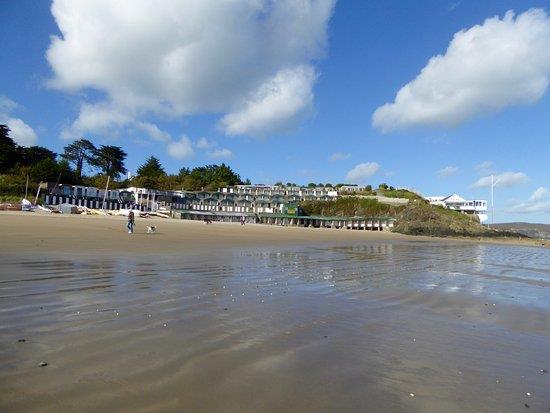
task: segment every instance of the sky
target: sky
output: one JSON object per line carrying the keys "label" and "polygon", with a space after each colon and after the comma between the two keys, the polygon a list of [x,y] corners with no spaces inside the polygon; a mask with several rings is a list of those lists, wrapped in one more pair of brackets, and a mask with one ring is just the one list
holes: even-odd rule
{"label": "sky", "polygon": [[60,153],[71,141],[84,137],[99,145],[119,145],[128,153],[126,165],[133,173],[151,154],[159,158],[168,172],[177,173],[180,168],[224,162],[253,183],[297,182],[372,184],[385,183],[418,191],[425,196],[458,194],[469,199],[490,199],[490,175],[494,175],[495,222],[520,221],[550,223],[550,1],[506,0],[408,0],[276,0],[160,0],[116,0],[0,0],[0,122],[9,125],[13,139],[23,146],[42,145]]}

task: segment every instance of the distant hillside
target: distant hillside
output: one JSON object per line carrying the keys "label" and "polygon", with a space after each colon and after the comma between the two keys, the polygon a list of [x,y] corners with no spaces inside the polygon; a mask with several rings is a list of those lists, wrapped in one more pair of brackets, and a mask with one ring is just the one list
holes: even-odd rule
{"label": "distant hillside", "polygon": [[529,237],[541,239],[550,239],[550,224],[539,224],[519,222],[515,222],[511,223],[505,223],[490,225],[493,227],[500,230],[516,232]]}
{"label": "distant hillside", "polygon": [[500,231],[490,230],[480,224],[476,218],[438,206],[433,206],[421,201],[411,203],[398,214],[394,231],[405,234],[414,235],[441,236],[492,237],[508,236],[513,235],[505,231]]}
{"label": "distant hillside", "polygon": [[490,229],[480,224],[477,218],[437,206],[429,205],[425,200],[414,199],[407,205],[398,206],[385,204],[369,198],[361,198],[356,196],[342,198],[332,201],[310,201],[302,202],[301,206],[305,215],[338,216],[387,216],[396,218],[395,232],[412,235],[443,236],[488,237],[518,237],[518,232],[501,229]]}

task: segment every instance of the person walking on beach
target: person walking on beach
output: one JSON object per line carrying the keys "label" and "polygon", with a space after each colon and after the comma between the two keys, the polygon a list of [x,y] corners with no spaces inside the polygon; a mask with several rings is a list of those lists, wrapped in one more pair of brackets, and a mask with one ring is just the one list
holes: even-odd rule
{"label": "person walking on beach", "polygon": [[127,225],[128,229],[128,233],[131,234],[133,233],[135,223],[134,218],[134,213],[131,209],[128,214],[128,223]]}
{"label": "person walking on beach", "polygon": [[241,216],[240,221],[241,225],[245,225],[245,216]]}

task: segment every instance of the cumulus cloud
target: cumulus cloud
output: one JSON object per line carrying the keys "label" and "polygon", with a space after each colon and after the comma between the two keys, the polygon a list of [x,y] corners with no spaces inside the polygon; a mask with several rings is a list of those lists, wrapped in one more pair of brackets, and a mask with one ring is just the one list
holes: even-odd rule
{"label": "cumulus cloud", "polygon": [[[527,183],[529,179],[525,173],[521,172],[503,172],[505,173],[497,174],[493,175],[494,183],[495,187],[508,187],[517,185]],[[491,175],[481,178],[470,186],[473,188],[483,188],[491,186]]]}
{"label": "cumulus cloud", "polygon": [[346,174],[346,180],[352,183],[362,183],[368,178],[375,174],[380,168],[379,164],[375,162],[370,162],[366,163],[361,163],[357,165]]}
{"label": "cumulus cloud", "polygon": [[213,147],[217,145],[215,144],[217,143],[209,141],[207,138],[203,137],[199,139],[196,144],[197,148],[202,149],[208,149]]}
{"label": "cumulus cloud", "polygon": [[510,208],[510,212],[519,213],[538,213],[542,212],[546,213],[550,213],[550,189],[543,187],[539,187],[531,196],[526,202],[517,203]]}
{"label": "cumulus cloud", "polygon": [[295,127],[303,117],[307,115],[312,109],[313,97],[312,89],[316,76],[312,67],[306,66],[300,66],[295,68],[283,70],[260,86],[238,109],[224,116],[220,122],[222,129],[229,135],[242,135],[263,136],[269,133],[278,133],[285,132]]}
{"label": "cumulus cloud", "polygon": [[539,201],[545,199],[550,198],[550,190],[547,188],[543,187],[539,187],[532,195],[529,199],[530,202]]}
{"label": "cumulus cloud", "polygon": [[[51,11],[62,34],[53,36],[46,55],[54,75],[50,82],[52,87],[71,92],[94,90],[106,95],[103,101],[83,104],[78,117],[68,129],[93,131],[93,125],[123,127],[138,117],[153,116],[181,117],[204,113],[222,114],[221,127],[229,134],[266,135],[293,127],[311,110],[316,72],[313,63],[324,55],[327,41],[327,28],[336,0],[238,0],[230,1],[208,0],[167,0],[160,2],[145,0],[97,0],[91,1],[53,0]],[[107,113],[106,106],[117,113]]]}
{"label": "cumulus cloud", "polygon": [[233,157],[233,153],[230,149],[224,148],[222,149],[216,149],[210,152],[209,155],[211,158],[218,159],[228,159]]}
{"label": "cumulus cloud", "polygon": [[458,167],[452,166],[447,166],[437,171],[437,174],[438,178],[443,179],[453,175],[457,173],[458,171]]}
{"label": "cumulus cloud", "polygon": [[136,125],[150,137],[154,140],[158,142],[170,142],[172,139],[171,135],[167,132],[160,130],[157,125],[147,122],[140,122]]}
{"label": "cumulus cloud", "polygon": [[333,162],[345,160],[349,159],[351,156],[351,154],[349,153],[338,152],[334,153],[329,157],[329,161]]}
{"label": "cumulus cloud", "polygon": [[111,102],[106,102],[90,104],[86,103],[81,105],[78,118],[69,126],[63,129],[61,133],[61,139],[77,139],[87,133],[100,134],[109,136],[116,135],[120,128],[128,125],[132,123],[134,117],[132,113]]}
{"label": "cumulus cloud", "polygon": [[10,130],[10,136],[14,141],[20,145],[25,146],[33,146],[37,140],[37,136],[33,128],[20,119],[16,118],[9,117],[3,121],[5,121]]}
{"label": "cumulus cloud", "polygon": [[168,153],[171,157],[178,159],[185,159],[193,156],[194,152],[190,139],[186,136],[182,136],[178,141],[173,141],[169,143],[167,147]]}
{"label": "cumulus cloud", "polygon": [[23,121],[22,119],[12,116],[12,112],[20,107],[17,103],[6,97],[0,95],[0,123],[7,125],[10,130],[10,137],[18,144],[22,146],[32,146],[36,144],[37,140],[37,135],[33,128]]}
{"label": "cumulus cloud", "polygon": [[543,9],[531,9],[517,16],[510,10],[503,18],[495,17],[487,19],[484,23],[456,33],[444,54],[432,57],[416,78],[399,90],[393,103],[387,103],[376,110],[373,115],[373,126],[385,132],[415,126],[454,126],[478,115],[495,112],[509,106],[534,102],[540,99],[547,89],[550,79],[550,18]]}

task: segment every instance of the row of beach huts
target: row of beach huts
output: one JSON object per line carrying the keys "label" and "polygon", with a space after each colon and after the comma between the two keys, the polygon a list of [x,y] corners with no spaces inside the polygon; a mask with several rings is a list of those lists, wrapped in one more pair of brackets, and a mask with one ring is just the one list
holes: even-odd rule
{"label": "row of beach huts", "polygon": [[290,226],[299,226],[323,228],[341,228],[371,230],[383,230],[392,228],[395,220],[391,217],[339,217],[307,216],[302,213],[299,202],[311,200],[328,201],[336,199],[339,195],[335,189],[323,187],[293,187],[258,185],[241,185],[221,188],[217,191],[170,191],[131,187],[123,189],[107,189],[52,183],[42,183],[41,189],[45,204],[50,205],[70,204],[90,208],[110,210],[131,209],[142,212],[168,211],[173,218],[205,221],[242,222]]}

